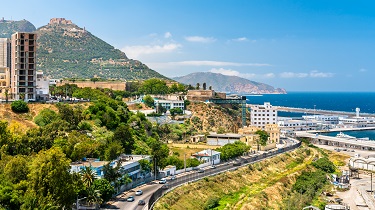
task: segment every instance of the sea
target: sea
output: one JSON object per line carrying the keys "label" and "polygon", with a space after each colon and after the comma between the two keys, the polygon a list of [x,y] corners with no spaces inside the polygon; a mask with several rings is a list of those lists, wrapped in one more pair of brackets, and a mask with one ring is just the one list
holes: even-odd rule
{"label": "sea", "polygon": [[[301,108],[326,110],[351,112],[355,113],[356,107],[360,108],[360,113],[375,113],[375,92],[289,92],[286,94],[275,94],[253,95],[246,95],[248,105],[249,104],[262,104],[265,102],[270,102],[274,106],[281,106]],[[371,130],[367,131],[347,131],[344,133],[359,138],[368,137],[372,140],[375,140],[375,130]],[[278,112],[278,115],[282,117],[300,117],[305,114],[303,113]],[[327,135],[335,136],[337,133],[333,132],[331,133],[327,133]]]}

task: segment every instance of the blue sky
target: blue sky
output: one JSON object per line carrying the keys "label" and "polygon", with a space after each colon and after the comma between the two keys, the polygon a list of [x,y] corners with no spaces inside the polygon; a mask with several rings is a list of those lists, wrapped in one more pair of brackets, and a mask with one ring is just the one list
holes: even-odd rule
{"label": "blue sky", "polygon": [[21,0],[16,3],[2,2],[0,17],[16,20],[27,19],[37,27],[46,25],[52,17],[63,17],[86,29],[100,38],[126,53],[128,57],[139,60],[160,73],[169,77],[180,76],[195,72],[207,71],[239,76],[255,81],[265,83],[292,91],[375,91],[375,11],[375,2],[371,1],[320,0],[308,1],[276,0],[161,0],[157,1],[151,0],[119,0],[115,1],[83,0],[48,1],[36,0],[31,3]]}

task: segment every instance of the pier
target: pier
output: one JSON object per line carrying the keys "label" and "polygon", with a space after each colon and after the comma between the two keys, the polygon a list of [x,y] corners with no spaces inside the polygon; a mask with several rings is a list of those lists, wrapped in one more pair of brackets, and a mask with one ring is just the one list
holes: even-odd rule
{"label": "pier", "polygon": [[321,135],[317,133],[311,133],[303,131],[296,132],[296,137],[301,137],[310,138],[314,144],[326,145],[340,147],[353,149],[366,150],[375,150],[375,141],[368,140],[350,139],[334,137],[329,136]]}
{"label": "pier", "polygon": [[[288,107],[280,106],[276,106],[278,111],[289,112],[300,113],[304,113],[313,115],[337,115],[352,116],[356,116],[356,112],[355,111],[351,112],[339,111],[328,110],[312,109],[300,108]],[[361,117],[375,117],[375,114],[365,113],[360,113]]]}

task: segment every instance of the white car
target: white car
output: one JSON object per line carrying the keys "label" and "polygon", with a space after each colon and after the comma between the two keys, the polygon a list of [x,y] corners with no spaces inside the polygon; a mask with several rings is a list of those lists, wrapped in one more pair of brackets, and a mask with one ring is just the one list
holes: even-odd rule
{"label": "white car", "polygon": [[133,202],[135,200],[134,197],[135,196],[129,196],[127,199],[128,202]]}
{"label": "white car", "polygon": [[159,184],[166,184],[167,181],[166,178],[163,178],[159,180]]}
{"label": "white car", "polygon": [[135,194],[137,196],[139,196],[143,194],[143,191],[141,190],[137,190]]}
{"label": "white car", "polygon": [[173,175],[168,179],[171,180],[175,180],[177,178],[175,177],[177,176]]}

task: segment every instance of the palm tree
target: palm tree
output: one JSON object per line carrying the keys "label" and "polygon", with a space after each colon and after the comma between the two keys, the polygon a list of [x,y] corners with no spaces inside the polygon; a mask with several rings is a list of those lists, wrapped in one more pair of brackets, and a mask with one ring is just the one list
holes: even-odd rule
{"label": "palm tree", "polygon": [[91,205],[92,204],[101,204],[103,201],[101,197],[101,194],[99,190],[95,190],[93,187],[89,187],[87,190],[87,203]]}
{"label": "palm tree", "polygon": [[95,179],[95,172],[90,168],[92,167],[87,166],[82,169],[81,169],[80,173],[82,177],[82,180],[87,189],[91,186]]}

